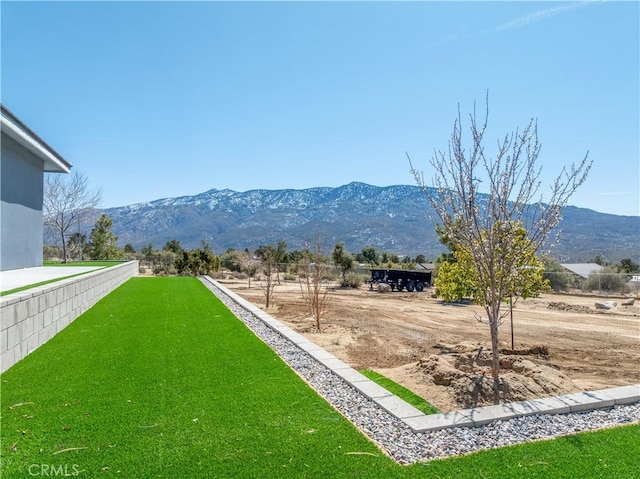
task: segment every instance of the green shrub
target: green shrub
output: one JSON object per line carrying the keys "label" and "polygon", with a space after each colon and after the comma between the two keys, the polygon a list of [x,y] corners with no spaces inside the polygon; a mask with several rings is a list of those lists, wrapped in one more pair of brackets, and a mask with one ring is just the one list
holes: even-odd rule
{"label": "green shrub", "polygon": [[345,285],[352,288],[356,289],[363,285],[368,278],[368,276],[361,274],[351,272],[345,275]]}
{"label": "green shrub", "polygon": [[627,293],[629,289],[627,283],[629,279],[628,275],[617,273],[613,268],[606,266],[599,272],[592,272],[584,283],[583,286],[583,292],[595,291],[611,293],[613,292],[620,293]]}
{"label": "green shrub", "polygon": [[153,270],[153,274],[156,276],[167,276],[168,274],[165,268],[161,266],[155,266]]}

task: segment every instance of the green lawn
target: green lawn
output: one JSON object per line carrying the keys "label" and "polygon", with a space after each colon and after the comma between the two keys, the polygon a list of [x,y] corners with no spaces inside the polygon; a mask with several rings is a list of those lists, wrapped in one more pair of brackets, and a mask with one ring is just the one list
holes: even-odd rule
{"label": "green lawn", "polygon": [[90,260],[92,261],[70,261],[65,263],[58,261],[44,261],[42,266],[57,266],[61,267],[70,266],[98,266],[105,267],[117,265],[126,262],[121,260],[105,261],[96,260],[96,261]]}
{"label": "green lawn", "polygon": [[[54,266],[59,267],[82,266],[97,267],[101,268],[113,266],[122,263],[122,261],[86,261],[82,262],[78,261],[65,263],[45,261],[42,266]],[[27,285],[10,290],[0,292],[0,296],[3,296],[30,289],[77,276],[87,274],[87,272],[83,272],[62,277],[40,282]]]}
{"label": "green lawn", "polygon": [[419,410],[426,414],[434,414],[440,412],[437,408],[422,398],[403,386],[384,376],[372,370],[361,370],[360,372],[365,376],[415,407]]}
{"label": "green lawn", "polygon": [[200,282],[192,278],[133,278],[88,311],[53,339],[1,375],[1,478],[31,478],[45,467],[79,477],[171,478],[264,477],[345,477],[514,478],[541,477],[633,477],[640,466],[640,427],[634,426],[474,454],[466,457],[409,466],[398,466],[313,391],[219,302]]}

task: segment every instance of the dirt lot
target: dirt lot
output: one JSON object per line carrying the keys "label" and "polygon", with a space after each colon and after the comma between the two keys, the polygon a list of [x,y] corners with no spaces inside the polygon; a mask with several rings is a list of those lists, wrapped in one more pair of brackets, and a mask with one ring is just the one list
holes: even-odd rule
{"label": "dirt lot", "polygon": [[[356,369],[373,369],[407,387],[444,411],[490,403],[490,345],[488,325],[478,321],[474,316],[484,314],[478,306],[444,304],[432,296],[432,291],[379,293],[366,286],[359,289],[336,289],[321,332],[317,332],[302,299],[300,285],[295,282],[282,282],[274,291],[274,307],[267,310],[271,315],[307,337]],[[632,306],[620,306],[621,298],[610,298],[546,294],[536,298],[517,302],[513,311],[516,354],[503,353],[502,374],[505,380],[505,396],[507,400],[519,400],[636,383],[640,383],[640,300]],[[264,309],[264,290],[254,281],[249,289],[246,280],[219,280],[224,285]],[[500,329],[500,347],[511,350],[511,329],[508,315]],[[608,311],[595,310],[595,301],[617,301],[618,306]]]}

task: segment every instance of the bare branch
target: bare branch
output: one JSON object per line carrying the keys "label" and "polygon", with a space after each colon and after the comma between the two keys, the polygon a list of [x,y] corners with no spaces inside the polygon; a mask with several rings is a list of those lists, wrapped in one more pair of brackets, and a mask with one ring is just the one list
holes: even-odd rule
{"label": "bare branch", "polygon": [[101,200],[101,193],[100,189],[90,190],[88,179],[82,174],[76,171],[72,175],[48,174],[45,178],[43,201],[43,210],[45,226],[58,235],[63,251],[63,261],[67,262],[66,243],[65,239],[72,227],[79,229],[84,225]]}
{"label": "bare branch", "polygon": [[430,187],[426,184],[423,173],[414,166],[408,154],[410,170],[417,184],[426,195],[438,221],[449,239],[467,253],[470,259],[468,267],[472,269],[476,283],[476,300],[485,310],[491,332],[493,360],[494,392],[498,391],[499,362],[498,357],[498,328],[506,314],[501,308],[502,299],[516,291],[526,275],[527,262],[535,262],[535,254],[560,222],[562,210],[575,190],[585,181],[591,167],[586,157],[578,164],[563,168],[551,186],[549,198],[545,201],[540,191],[540,177],[542,168],[538,163],[541,148],[536,121],[532,118],[524,129],[509,133],[496,142],[495,156],[489,156],[483,146],[489,113],[487,93],[485,114],[482,121],[478,121],[475,107],[469,118],[469,147],[465,149],[465,136],[462,129],[460,106],[446,152],[436,151],[429,162],[435,174]]}
{"label": "bare branch", "polygon": [[329,287],[326,277],[329,267],[321,253],[320,239],[316,237],[311,254],[304,259],[303,271],[300,277],[300,283],[302,296],[306,303],[310,315],[314,320],[317,330],[321,331],[321,324],[324,317],[330,306],[333,296],[333,292]]}

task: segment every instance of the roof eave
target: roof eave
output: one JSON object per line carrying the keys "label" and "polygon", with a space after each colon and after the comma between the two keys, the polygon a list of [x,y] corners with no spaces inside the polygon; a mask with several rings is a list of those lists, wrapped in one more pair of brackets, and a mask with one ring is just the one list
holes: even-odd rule
{"label": "roof eave", "polygon": [[1,130],[6,134],[39,158],[44,161],[44,171],[49,172],[70,173],[72,165],[61,156],[9,111],[2,105]]}

